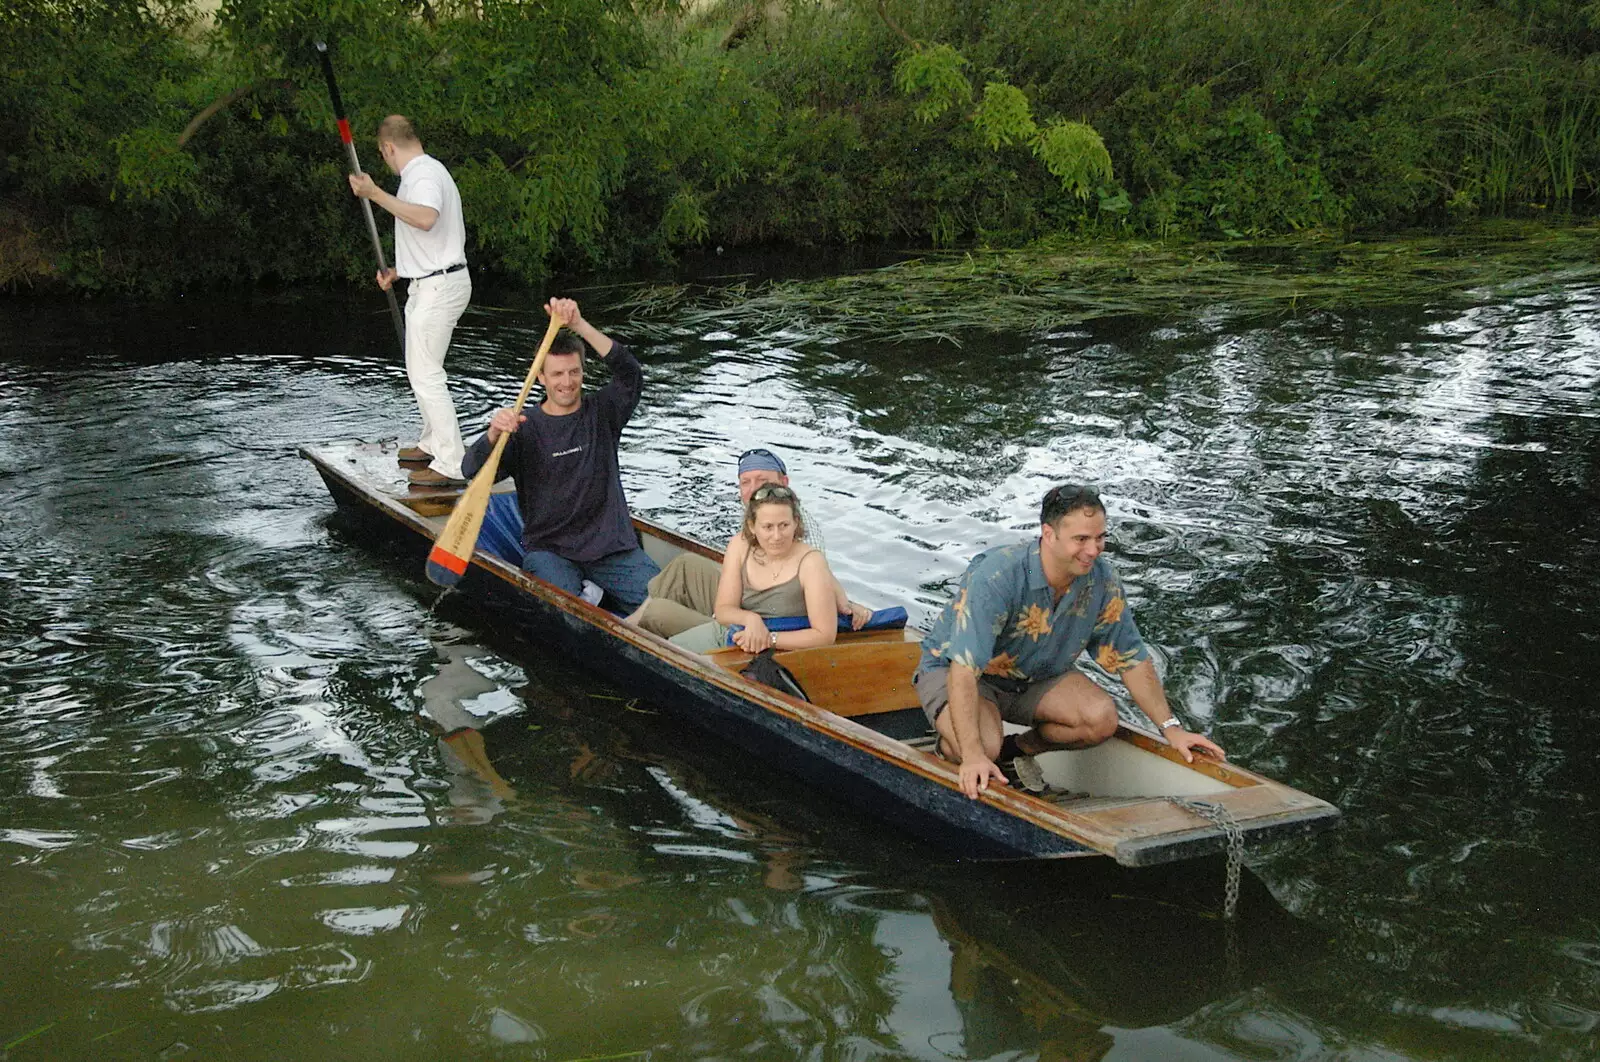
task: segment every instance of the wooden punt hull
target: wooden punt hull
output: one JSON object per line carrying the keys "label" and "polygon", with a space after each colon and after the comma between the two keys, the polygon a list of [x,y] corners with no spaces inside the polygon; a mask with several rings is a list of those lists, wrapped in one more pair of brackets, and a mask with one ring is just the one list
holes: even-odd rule
{"label": "wooden punt hull", "polygon": [[[1105,855],[1128,867],[1157,864],[1219,852],[1226,841],[1219,828],[1167,800],[1171,795],[1220,804],[1240,826],[1248,846],[1333,826],[1341,813],[1331,804],[1231,764],[1187,763],[1156,737],[1126,728],[1098,749],[1047,754],[1038,758],[1051,784],[1079,795],[1049,800],[995,786],[974,802],[960,793],[956,768],[926,750],[926,743],[890,736],[925,731],[910,683],[917,647],[905,632],[844,636],[837,645],[781,655],[817,703],[803,702],[746,680],[735,670],[746,657],[732,650],[713,655],[711,664],[623,623],[611,614],[530,577],[516,566],[480,549],[457,588],[493,609],[495,623],[507,618],[616,684],[753,753],[764,764],[819,785],[832,796],[970,859],[1031,859]],[[303,446],[299,453],[314,464],[341,510],[374,531],[407,547],[422,561],[446,517],[420,513],[396,463],[394,444],[346,442]],[[644,546],[660,562],[686,550],[717,559],[715,550],[636,519]],[[437,515],[437,499],[419,507]]]}

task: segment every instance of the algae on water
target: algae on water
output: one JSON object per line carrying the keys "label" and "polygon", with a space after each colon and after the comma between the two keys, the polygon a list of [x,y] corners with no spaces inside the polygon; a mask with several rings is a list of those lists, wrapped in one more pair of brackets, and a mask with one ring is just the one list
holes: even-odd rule
{"label": "algae on water", "polygon": [[615,308],[632,316],[639,331],[665,335],[738,321],[768,331],[795,329],[836,338],[869,334],[879,341],[958,341],[963,331],[1048,331],[1098,318],[1127,315],[1166,317],[1202,312],[1234,318],[1402,304],[1457,304],[1554,290],[1600,277],[1600,225],[1558,228],[1504,223],[1462,233],[1341,239],[1325,236],[1246,241],[1043,242],[1021,250],[930,252],[886,267],[824,278],[724,284],[649,284],[622,288]]}

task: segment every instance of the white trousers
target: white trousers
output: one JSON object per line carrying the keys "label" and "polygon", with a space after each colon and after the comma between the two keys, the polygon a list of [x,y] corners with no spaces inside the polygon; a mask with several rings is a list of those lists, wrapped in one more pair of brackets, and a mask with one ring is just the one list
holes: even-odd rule
{"label": "white trousers", "polygon": [[410,282],[405,309],[405,357],[407,374],[421,414],[422,428],[417,445],[433,457],[429,468],[449,478],[460,478],[464,448],[456,411],[450,395],[444,365],[454,327],[470,301],[472,286],[468,269]]}

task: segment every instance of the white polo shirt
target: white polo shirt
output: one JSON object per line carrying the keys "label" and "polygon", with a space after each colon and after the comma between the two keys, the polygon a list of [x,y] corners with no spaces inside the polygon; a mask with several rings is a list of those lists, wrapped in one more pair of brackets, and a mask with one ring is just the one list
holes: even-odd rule
{"label": "white polo shirt", "polygon": [[395,218],[395,266],[399,277],[413,279],[465,262],[465,228],[460,196],[448,170],[436,159],[424,153],[414,158],[402,169],[397,198],[412,204],[430,207],[440,214],[432,229],[424,231]]}

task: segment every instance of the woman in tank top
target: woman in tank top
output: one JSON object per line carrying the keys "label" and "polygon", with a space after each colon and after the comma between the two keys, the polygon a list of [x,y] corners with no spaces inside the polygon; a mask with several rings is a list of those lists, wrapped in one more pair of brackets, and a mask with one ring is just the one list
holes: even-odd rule
{"label": "woman in tank top", "polygon": [[[672,643],[701,653],[725,645],[727,628],[736,625],[744,628],[734,635],[734,644],[750,653],[768,648],[797,649],[831,644],[836,640],[837,620],[833,578],[823,554],[804,543],[805,529],[797,495],[788,487],[769,483],[757,489],[747,503],[741,532],[729,541],[723,559],[713,621],[672,636]],[[807,616],[811,626],[801,630],[773,633],[764,624],[766,617]]]}

